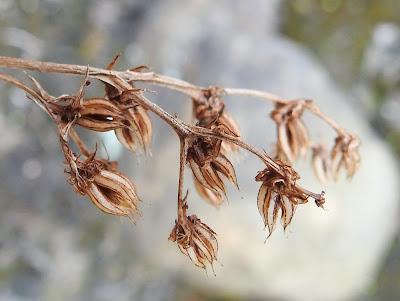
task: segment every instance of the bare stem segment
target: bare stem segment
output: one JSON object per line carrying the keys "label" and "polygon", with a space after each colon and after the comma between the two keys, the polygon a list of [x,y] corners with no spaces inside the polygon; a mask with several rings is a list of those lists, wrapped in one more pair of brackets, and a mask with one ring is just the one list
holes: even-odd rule
{"label": "bare stem segment", "polygon": [[[31,70],[35,71],[44,72],[77,75],[83,76],[88,72],[89,77],[93,77],[99,79],[104,79],[108,76],[119,78],[126,82],[136,81],[163,87],[178,91],[187,95],[193,99],[200,101],[204,100],[204,88],[199,87],[182,80],[177,79],[157,74],[153,72],[142,73],[129,70],[125,71],[116,71],[79,65],[63,64],[30,60],[0,56],[0,67],[15,69]],[[276,95],[266,92],[256,90],[244,89],[225,88],[223,90],[225,95],[244,95],[258,98],[266,100],[276,104],[283,104],[289,101]],[[308,110],[322,119],[332,126],[340,135],[344,131],[337,124],[323,114],[318,107],[314,106],[307,106]]]}

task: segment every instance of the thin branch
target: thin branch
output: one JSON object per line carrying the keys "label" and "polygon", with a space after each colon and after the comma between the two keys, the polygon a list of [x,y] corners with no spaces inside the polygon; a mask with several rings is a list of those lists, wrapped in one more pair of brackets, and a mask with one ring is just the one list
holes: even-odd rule
{"label": "thin branch", "polygon": [[[103,81],[108,82],[108,75],[119,79],[126,84],[131,81],[138,81],[167,88],[181,92],[198,101],[204,100],[203,88],[196,86],[185,81],[157,74],[153,72],[142,73],[129,70],[125,71],[116,71],[79,65],[62,64],[50,62],[44,62],[14,58],[0,56],[0,67],[16,69],[31,70],[43,72],[57,73],[75,75],[84,75],[89,71],[89,77],[93,77]],[[225,94],[230,96],[235,95],[244,95],[258,98],[270,101],[276,104],[279,103],[283,104],[289,101],[276,95],[266,92],[247,89],[223,88]],[[340,135],[344,131],[334,122],[323,114],[316,105],[307,106],[308,110],[313,113],[332,126]]]}
{"label": "thin branch", "polygon": [[74,141],[75,143],[78,147],[80,151],[85,157],[89,157],[91,153],[90,152],[87,148],[84,143],[77,134],[75,130],[72,127],[69,132],[69,133],[71,137]]}
{"label": "thin branch", "polygon": [[320,110],[314,103],[310,102],[306,104],[306,108],[311,112],[322,119],[323,120],[328,123],[331,127],[335,129],[339,135],[343,135],[343,134],[345,131],[336,123],[328,117],[321,112]]}
{"label": "thin branch", "polygon": [[188,139],[183,137],[180,137],[180,163],[179,174],[178,195],[178,219],[181,219],[184,215],[182,210],[184,205],[183,200],[183,194],[184,174],[187,156],[188,146]]}
{"label": "thin branch", "polygon": [[288,100],[283,99],[280,97],[271,93],[256,90],[246,89],[226,88],[225,87],[224,91],[227,95],[231,96],[235,95],[248,96],[254,97],[270,101],[276,104],[277,103],[283,103],[283,104],[288,102]]}

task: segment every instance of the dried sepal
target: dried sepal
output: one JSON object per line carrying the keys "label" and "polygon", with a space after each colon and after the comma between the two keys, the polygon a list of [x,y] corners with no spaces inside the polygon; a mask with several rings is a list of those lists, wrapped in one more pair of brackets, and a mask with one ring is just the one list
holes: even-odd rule
{"label": "dried sepal", "polygon": [[130,127],[126,126],[128,127],[123,128],[115,129],[115,134],[120,143],[128,150],[135,154],[137,154],[137,146],[135,140],[134,132],[132,131]]}
{"label": "dried sepal", "polygon": [[359,139],[347,131],[343,131],[335,140],[335,144],[331,152],[332,168],[332,172],[336,180],[342,168],[346,169],[348,177],[352,178],[359,166],[360,158],[358,151],[360,144]]}
{"label": "dried sepal", "polygon": [[152,136],[152,124],[150,118],[147,113],[145,109],[141,106],[138,105],[124,111],[125,116],[130,124],[132,128],[135,133],[139,143],[143,149],[150,148],[151,144]]}
{"label": "dried sepal", "polygon": [[175,220],[175,225],[172,230],[168,240],[173,242],[177,242],[179,248],[182,253],[190,258],[191,261],[198,267],[205,269],[208,263],[212,266],[213,262],[217,260],[218,244],[216,237],[216,233],[199,219],[196,215],[187,216],[186,211],[188,207],[186,203],[186,195],[177,220]]}
{"label": "dried sepal", "polygon": [[312,163],[313,169],[315,173],[318,178],[323,184],[327,184],[331,177],[332,176],[331,171],[331,159],[329,154],[324,144],[320,143],[315,145],[312,148]]}
{"label": "dried sepal", "polygon": [[[118,84],[115,80],[115,79],[111,77],[107,79],[112,83],[109,83],[104,81],[106,96],[110,101],[118,101],[120,100],[121,90],[117,88]],[[118,54],[109,64],[106,69],[111,71],[114,67],[121,54]],[[132,88],[134,88],[133,84],[132,83]]]}
{"label": "dried sepal", "polygon": [[309,147],[309,137],[308,132],[301,118],[308,101],[300,99],[302,100],[294,100],[287,103],[277,103],[275,109],[271,114],[271,118],[277,123],[278,145],[278,153],[280,157],[288,160],[288,162],[292,162],[300,157],[305,156]]}
{"label": "dried sepal", "polygon": [[216,207],[221,205],[224,201],[224,197],[223,199],[220,194],[218,194],[211,190],[207,188],[198,181],[196,177],[194,177],[194,181],[195,187],[200,196],[205,200],[211,205]]}
{"label": "dried sepal", "polygon": [[284,176],[269,167],[259,172],[255,178],[256,181],[262,182],[257,198],[257,204],[260,214],[263,219],[265,226],[268,227],[269,233],[268,237],[272,234],[276,226],[276,221],[280,211],[281,213],[281,223],[284,229],[291,223],[294,213],[298,204],[305,204],[308,200],[308,196],[298,189],[296,185],[296,180],[300,178],[298,175],[291,167],[280,160],[276,160],[276,162],[284,172]]}
{"label": "dried sepal", "polygon": [[74,187],[74,191],[82,195],[87,194],[93,203],[102,211],[109,214],[120,216],[125,216],[130,218],[132,222],[135,222],[135,214],[140,214],[137,206],[137,202],[141,201],[137,195],[134,184],[123,174],[118,171],[115,162],[109,162],[108,160],[95,158],[96,150],[84,161],[79,158],[76,154],[71,151],[65,141],[61,140],[62,145],[62,149],[70,169],[67,173],[70,175],[68,182]]}
{"label": "dried sepal", "polygon": [[28,78],[30,79],[37,90],[38,94],[45,100],[49,102],[54,100],[55,98],[48,93],[35,78],[31,76],[26,73],[25,73]]}

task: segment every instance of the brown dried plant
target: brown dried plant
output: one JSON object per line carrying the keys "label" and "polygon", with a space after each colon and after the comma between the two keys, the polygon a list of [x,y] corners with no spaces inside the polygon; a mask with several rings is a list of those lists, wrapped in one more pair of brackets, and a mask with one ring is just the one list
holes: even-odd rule
{"label": "brown dried plant", "polygon": [[[360,144],[358,138],[325,116],[311,100],[300,99],[289,101],[272,94],[261,91],[215,87],[202,88],[183,81],[149,72],[142,73],[143,66],[122,72],[112,70],[119,56],[117,56],[106,69],[26,60],[0,56],[0,67],[83,76],[83,81],[74,95],[51,96],[34,78],[28,75],[32,86],[6,74],[0,72],[0,79],[25,91],[28,97],[47,113],[55,123],[69,175],[68,182],[78,194],[85,195],[101,210],[109,214],[129,217],[134,223],[136,215],[140,215],[138,205],[141,201],[131,180],[117,169],[117,163],[98,157],[96,150],[90,152],[74,129],[76,125],[91,131],[114,131],[117,138],[126,149],[139,156],[141,148],[144,152],[150,150],[153,129],[148,110],[172,127],[180,140],[180,161],[178,195],[178,216],[169,238],[176,243],[183,254],[187,255],[196,266],[203,268],[217,260],[218,245],[215,232],[195,215],[187,216],[188,205],[187,201],[188,193],[183,198],[185,165],[189,166],[193,173],[195,186],[201,197],[214,206],[222,204],[226,198],[225,178],[239,189],[234,166],[228,158],[231,153],[242,149],[255,155],[264,163],[254,180],[262,183],[258,193],[257,202],[258,209],[270,236],[275,229],[278,216],[284,229],[289,226],[298,205],[307,203],[309,198],[314,199],[317,206],[322,208],[325,202],[324,193],[313,193],[296,184],[300,177],[290,164],[312,150],[312,165],[319,179],[324,182],[332,177],[336,179],[341,170],[345,169],[349,178],[354,175],[359,165],[358,149]],[[229,113],[222,97],[227,98],[232,95],[243,95],[256,97],[273,103],[276,107],[270,115],[277,124],[277,158],[273,158],[267,154],[244,142],[237,124]],[[181,92],[192,99],[194,124],[186,124],[145,97],[146,90],[135,88],[136,81],[161,86]],[[312,141],[305,125],[301,118],[305,111],[311,112],[329,124],[338,134],[329,154],[323,143]],[[94,98],[83,98],[90,83],[88,79],[97,79],[105,85],[105,95]],[[81,152],[77,155],[70,149],[71,138]]]}

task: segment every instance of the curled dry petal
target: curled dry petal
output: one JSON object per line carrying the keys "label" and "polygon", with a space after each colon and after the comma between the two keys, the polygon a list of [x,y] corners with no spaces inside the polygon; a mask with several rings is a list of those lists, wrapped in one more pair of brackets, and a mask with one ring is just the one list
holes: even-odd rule
{"label": "curled dry petal", "polygon": [[309,147],[309,137],[308,132],[302,120],[300,119],[308,102],[304,100],[294,100],[287,103],[278,103],[275,109],[271,114],[271,118],[277,123],[278,129],[278,153],[290,162],[292,162],[300,157],[305,156]]}
{"label": "curled dry petal", "polygon": [[208,263],[212,265],[215,259],[217,261],[218,243],[216,237],[216,233],[199,219],[196,215],[186,216],[187,205],[183,205],[183,214],[179,215],[168,239],[173,242],[177,242],[179,248],[181,252],[190,258],[195,265],[206,270],[206,264]]}
{"label": "curled dry petal", "polygon": [[332,171],[336,180],[340,171],[344,167],[347,171],[348,177],[352,177],[358,169],[360,158],[358,151],[360,144],[359,139],[350,133],[346,131],[344,132],[336,138],[334,147],[331,152],[332,166]]}

